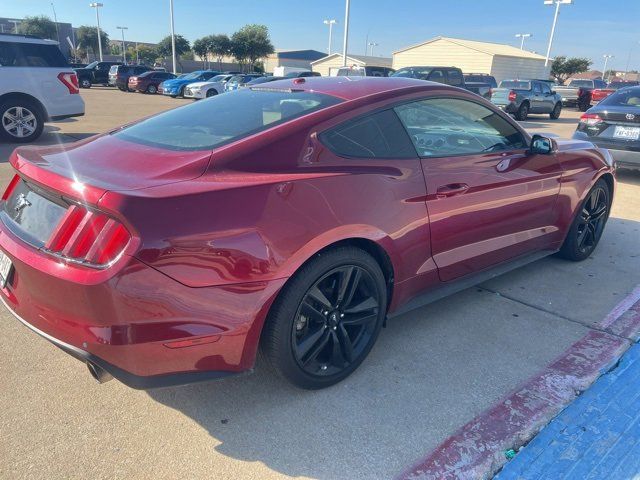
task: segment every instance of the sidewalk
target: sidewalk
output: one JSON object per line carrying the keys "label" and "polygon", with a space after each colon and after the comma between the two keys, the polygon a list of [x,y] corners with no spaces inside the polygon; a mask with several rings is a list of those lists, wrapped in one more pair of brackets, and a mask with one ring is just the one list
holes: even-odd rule
{"label": "sidewalk", "polygon": [[508,463],[493,480],[518,480],[567,479],[576,480],[599,479],[616,480],[640,478],[640,344],[635,344],[627,352],[616,367],[602,377],[563,411]]}

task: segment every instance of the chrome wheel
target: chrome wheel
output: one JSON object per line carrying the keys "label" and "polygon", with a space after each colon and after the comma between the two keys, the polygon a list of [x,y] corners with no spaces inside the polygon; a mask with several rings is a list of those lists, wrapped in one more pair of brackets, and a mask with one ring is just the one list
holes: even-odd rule
{"label": "chrome wheel", "polygon": [[577,245],[580,251],[586,252],[594,248],[602,234],[607,217],[609,205],[608,193],[601,187],[597,187],[592,191],[581,212],[577,228]]}
{"label": "chrome wheel", "polygon": [[22,139],[31,136],[38,129],[38,120],[32,111],[25,107],[19,106],[12,106],[3,113],[2,120],[2,127],[8,134],[15,138]]}
{"label": "chrome wheel", "polygon": [[80,83],[80,86],[83,88],[89,88],[91,87],[91,83],[90,80],[86,79],[82,79]]}

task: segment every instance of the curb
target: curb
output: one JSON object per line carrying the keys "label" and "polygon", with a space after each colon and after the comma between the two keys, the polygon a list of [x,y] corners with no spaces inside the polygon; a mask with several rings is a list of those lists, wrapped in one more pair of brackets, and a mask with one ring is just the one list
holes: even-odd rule
{"label": "curb", "polygon": [[397,476],[396,480],[489,479],[506,463],[505,451],[521,447],[535,435],[554,417],[600,376],[614,367],[622,355],[640,335],[640,286],[638,286],[613,309],[596,327],[603,330],[592,330],[570,347],[547,367],[518,387],[495,405],[486,410],[461,428],[430,453]]}

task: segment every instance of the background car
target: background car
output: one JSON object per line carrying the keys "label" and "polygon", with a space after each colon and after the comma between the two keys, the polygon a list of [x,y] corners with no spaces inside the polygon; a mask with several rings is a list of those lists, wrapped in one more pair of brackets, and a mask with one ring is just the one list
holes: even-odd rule
{"label": "background car", "polygon": [[184,95],[184,90],[186,86],[192,83],[206,81],[219,74],[219,72],[208,70],[203,70],[199,71],[195,71],[178,77],[174,79],[163,81],[159,90],[159,93],[170,96],[173,98]]}
{"label": "background car", "polygon": [[315,77],[319,77],[321,76],[320,72],[310,71],[303,71],[299,72],[292,72],[285,74],[283,78],[302,78]]}
{"label": "background car", "polygon": [[217,75],[204,82],[197,82],[189,84],[184,90],[184,98],[192,98],[196,100],[210,97],[219,94],[224,93],[224,87],[227,81],[228,81],[235,75],[229,74],[220,74],[222,75]]}
{"label": "background car", "polygon": [[619,89],[607,97],[596,106],[592,107],[581,117],[573,139],[586,140],[602,148],[606,148],[620,166],[633,169],[640,170],[640,86]]}
{"label": "background car", "polygon": [[164,81],[176,78],[174,74],[164,71],[153,70],[142,73],[142,74],[129,77],[128,84],[129,90],[136,91],[143,93],[155,94],[158,90],[158,86]]}
{"label": "background car", "polygon": [[[265,83],[269,83],[274,81],[283,80],[290,77],[265,76],[266,77],[259,77],[252,80],[245,84],[244,87],[250,87],[255,85],[259,85]],[[295,77],[298,78],[304,78],[302,77]]]}
{"label": "background car", "polygon": [[253,73],[251,74],[243,74],[234,76],[225,83],[224,88],[225,92],[233,91],[236,90],[250,81],[256,78],[259,78],[265,75],[258,73]]}
{"label": "background car", "polygon": [[338,69],[335,76],[355,76],[360,77],[364,76],[381,77],[386,77],[390,76],[395,71],[391,68],[386,67],[368,66],[363,67],[353,66],[348,67],[342,67]]}
{"label": "background car", "polygon": [[79,94],[77,74],[69,67],[56,42],[23,35],[0,34],[0,140],[21,143],[32,142],[41,135],[45,122],[61,120],[66,118],[84,115],[84,102]]}
{"label": "background car", "polygon": [[485,98],[490,98],[492,88],[490,82],[474,82],[467,84],[461,69],[456,67],[413,66],[402,68],[396,71],[391,75],[392,77],[413,78],[441,83],[465,89]]}
{"label": "background car", "polygon": [[554,90],[561,96],[562,100],[563,106],[574,107],[581,111],[586,111],[590,108],[592,100],[592,91],[596,89],[602,89],[606,88],[606,83],[601,80],[597,79],[592,80],[588,79],[570,79],[566,86],[557,86]]}
{"label": "background car", "polygon": [[104,61],[94,61],[85,67],[75,69],[78,79],[80,88],[89,88],[95,84],[101,84],[108,87],[109,81],[109,72],[112,66],[117,65],[122,65],[122,62]]}
{"label": "background car", "polygon": [[480,73],[464,73],[463,76],[466,84],[473,83],[481,83],[488,84],[490,88],[497,88],[497,84],[496,79],[492,75]]}
{"label": "background car", "polygon": [[129,91],[129,79],[131,76],[135,76],[151,71],[150,67],[142,65],[115,65],[110,68],[109,75],[109,85],[117,87],[120,91]]}
{"label": "background car", "polygon": [[550,89],[548,83],[534,80],[502,80],[498,88],[492,90],[491,98],[491,102],[506,112],[514,115],[516,119],[522,121],[526,120],[530,113],[537,114],[549,114],[551,119],[556,119],[560,117],[562,109],[562,97]]}

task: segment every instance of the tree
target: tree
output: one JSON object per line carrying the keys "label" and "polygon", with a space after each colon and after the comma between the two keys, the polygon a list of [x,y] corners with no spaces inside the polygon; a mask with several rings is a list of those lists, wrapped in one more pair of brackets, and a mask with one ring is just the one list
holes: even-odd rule
{"label": "tree", "polygon": [[231,51],[234,57],[242,64],[248,63],[252,67],[258,59],[265,57],[275,51],[269,37],[268,28],[264,25],[251,24],[243,27],[234,33],[231,39]]}
{"label": "tree", "polygon": [[21,34],[32,35],[46,39],[52,39],[57,40],[57,32],[56,25],[49,17],[42,15],[40,16],[27,16],[19,25],[18,29]]}
{"label": "tree", "polygon": [[194,41],[192,47],[193,52],[201,58],[202,62],[203,69],[205,68],[205,64],[208,60],[209,47],[207,37],[203,37]]}
{"label": "tree", "polygon": [[[137,55],[138,55],[139,62],[148,65],[153,65],[159,56],[155,49],[147,45],[138,45],[138,51]],[[132,58],[136,58],[135,55],[135,49],[134,49]]]}
{"label": "tree", "polygon": [[588,70],[592,63],[589,59],[576,57],[568,58],[564,56],[559,56],[554,59],[551,68],[551,76],[557,81],[562,84],[569,78],[576,74],[584,72]]}
{"label": "tree", "polygon": [[[181,35],[175,35],[175,47],[177,59],[177,63],[180,65],[180,69],[182,72],[182,66],[180,62],[180,56],[185,54],[191,50],[189,42]],[[172,46],[171,35],[168,35],[159,42],[157,46],[157,52],[159,56],[166,58],[172,57]]]}
{"label": "tree", "polygon": [[[79,27],[77,30],[76,37],[77,47],[87,51],[90,49],[93,51],[95,56],[99,58],[97,27],[89,26],[84,25]],[[106,48],[109,48],[109,37],[107,33],[102,30],[100,32],[101,42],[103,49],[103,53]]]}
{"label": "tree", "polygon": [[231,41],[226,34],[219,34],[217,35],[210,35],[205,38],[207,42],[208,48],[208,53],[215,57],[218,64],[219,69],[221,69],[221,64],[223,57],[231,54]]}

